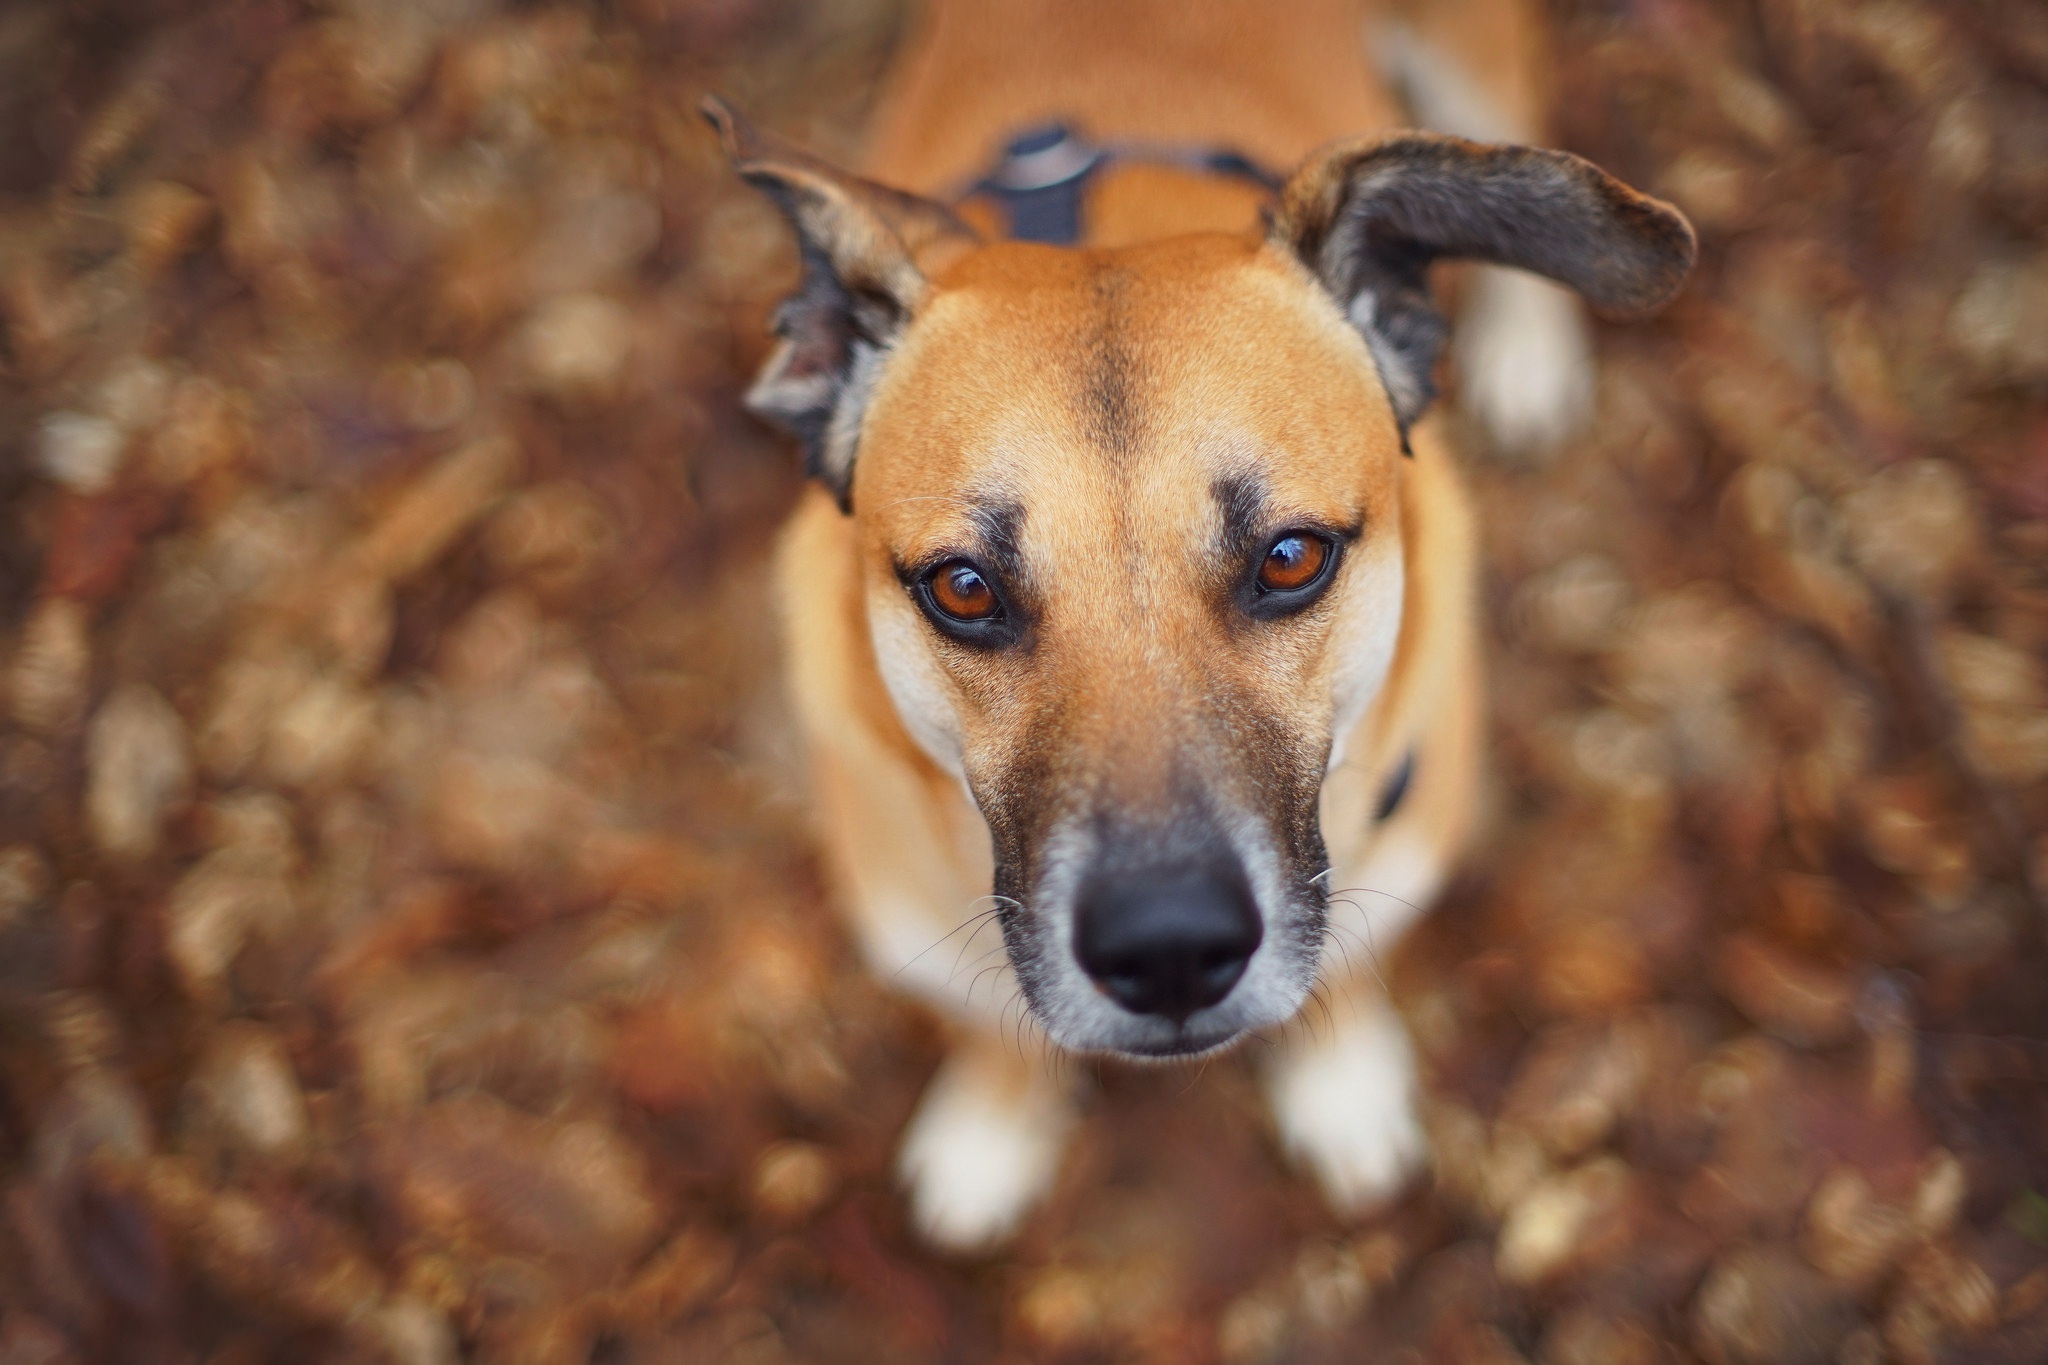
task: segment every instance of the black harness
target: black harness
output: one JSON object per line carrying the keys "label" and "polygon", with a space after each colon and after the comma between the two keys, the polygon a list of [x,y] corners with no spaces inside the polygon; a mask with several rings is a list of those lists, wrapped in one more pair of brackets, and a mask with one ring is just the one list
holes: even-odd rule
{"label": "black harness", "polygon": [[1384,822],[1390,819],[1400,808],[1412,784],[1415,767],[1415,754],[1411,749],[1388,779],[1381,792],[1375,811],[1374,818],[1376,822]]}
{"label": "black harness", "polygon": [[1090,144],[1066,126],[1055,122],[1013,138],[996,167],[956,196],[957,201],[981,197],[992,201],[1006,214],[1010,239],[1069,246],[1081,240],[1083,207],[1089,184],[1100,171],[1119,165],[1155,165],[1243,180],[1275,195],[1282,188],[1282,178],[1233,149],[1164,147],[1137,143]]}

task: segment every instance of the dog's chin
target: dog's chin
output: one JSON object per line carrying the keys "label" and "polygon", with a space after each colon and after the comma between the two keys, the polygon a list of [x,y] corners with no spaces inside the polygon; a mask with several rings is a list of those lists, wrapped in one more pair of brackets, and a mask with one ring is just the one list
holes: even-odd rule
{"label": "dog's chin", "polygon": [[1168,1063],[1206,1058],[1229,1050],[1262,1026],[1262,1021],[1247,1020],[1239,1012],[1226,1006],[1200,1012],[1179,1026],[1159,1017],[1130,1015],[1119,1010],[1115,1018],[1091,1020],[1086,1027],[1064,1029],[1048,1024],[1047,1033],[1053,1042],[1068,1051],[1084,1055],[1146,1063]]}
{"label": "dog's chin", "polygon": [[1248,1035],[1248,1030],[1236,1028],[1176,1028],[1162,1024],[1157,1030],[1147,1029],[1125,1036],[1119,1031],[1108,1036],[1095,1032],[1069,1040],[1053,1035],[1053,1040],[1067,1051],[1087,1056],[1144,1063],[1167,1063],[1204,1058],[1229,1050]]}
{"label": "dog's chin", "polygon": [[1142,1043],[1129,1048],[1104,1052],[1100,1055],[1143,1063],[1167,1063],[1207,1058],[1230,1050],[1248,1035],[1248,1031],[1239,1029],[1216,1033],[1186,1033],[1164,1043]]}

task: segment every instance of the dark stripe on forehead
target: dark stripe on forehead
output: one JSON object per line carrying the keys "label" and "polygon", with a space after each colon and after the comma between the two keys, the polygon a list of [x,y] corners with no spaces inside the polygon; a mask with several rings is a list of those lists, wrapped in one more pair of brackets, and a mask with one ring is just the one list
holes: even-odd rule
{"label": "dark stripe on forehead", "polygon": [[1092,288],[1096,312],[1095,325],[1084,354],[1083,421],[1090,434],[1109,454],[1124,455],[1135,447],[1139,417],[1134,396],[1137,364],[1126,337],[1124,296],[1129,276],[1120,268],[1105,266],[1098,271]]}

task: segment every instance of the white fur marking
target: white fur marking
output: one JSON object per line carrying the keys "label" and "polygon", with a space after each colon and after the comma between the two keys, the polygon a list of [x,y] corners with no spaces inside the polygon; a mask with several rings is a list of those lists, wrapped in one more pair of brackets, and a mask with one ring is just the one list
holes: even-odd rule
{"label": "white fur marking", "polygon": [[1405,605],[1405,563],[1399,542],[1382,534],[1360,550],[1371,557],[1358,567],[1357,580],[1332,644],[1339,661],[1332,683],[1332,748],[1325,776],[1337,770],[1367,705],[1380,693],[1398,646]]}
{"label": "white fur marking", "polygon": [[1074,1120],[1073,1104],[1052,1080],[1035,1081],[1023,1091],[1006,1090],[976,1069],[974,1058],[951,1057],[928,1089],[906,1133],[899,1157],[899,1176],[909,1189],[913,1221],[934,1245],[960,1253],[980,1249],[1006,1238],[1051,1187]]}
{"label": "white fur marking", "polygon": [[1381,999],[1369,997],[1353,1012],[1339,1008],[1333,1033],[1318,1036],[1296,1035],[1274,1064],[1267,1081],[1270,1102],[1286,1149],[1314,1173],[1333,1209],[1343,1215],[1364,1214],[1398,1192],[1410,1174],[1428,1159],[1428,1142],[1415,1114],[1415,1067],[1411,1045],[1400,1021]]}
{"label": "white fur marking", "polygon": [[900,719],[915,741],[945,771],[965,782],[963,760],[964,740],[949,683],[922,636],[925,628],[916,608],[898,586],[886,582],[869,591],[870,635],[877,664]]}
{"label": "white fur marking", "polygon": [[843,487],[850,482],[861,429],[887,354],[885,350],[857,340],[852,347],[852,354],[845,382],[834,402],[821,453],[821,472],[834,487]]}
{"label": "white fur marking", "polygon": [[1479,271],[1459,329],[1458,348],[1463,405],[1483,422],[1497,444],[1508,453],[1526,454],[1550,450],[1581,428],[1592,403],[1593,354],[1587,325],[1577,300],[1561,286],[1523,272],[1487,266]]}

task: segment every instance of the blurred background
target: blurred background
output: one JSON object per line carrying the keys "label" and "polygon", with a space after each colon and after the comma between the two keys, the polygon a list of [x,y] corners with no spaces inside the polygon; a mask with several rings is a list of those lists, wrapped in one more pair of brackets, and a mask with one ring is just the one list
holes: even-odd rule
{"label": "blurred background", "polygon": [[903,16],[896,1],[10,0],[0,29],[0,1365],[142,1362],[1384,1361],[1548,1365],[2039,1363],[2048,1348],[2048,10],[2030,0],[1555,0],[1559,141],[1684,206],[1704,239],[1696,279],[1658,322],[1602,332],[1598,413],[1589,437],[1544,468],[1502,462],[1466,433],[1485,526],[1499,827],[1439,910],[1387,965],[1423,1049],[1439,1172],[1382,1220],[1343,1228],[1278,1157],[1243,1057],[1187,1072],[1104,1068],[1056,1197],[1006,1256],[945,1264],[911,1241],[888,1174],[896,1134],[939,1054],[932,1024],[863,975],[819,886],[775,686],[763,558],[797,486],[791,453],[737,411],[770,305],[793,276],[784,229],[723,167],[692,108],[715,84],[776,129],[848,158]]}

